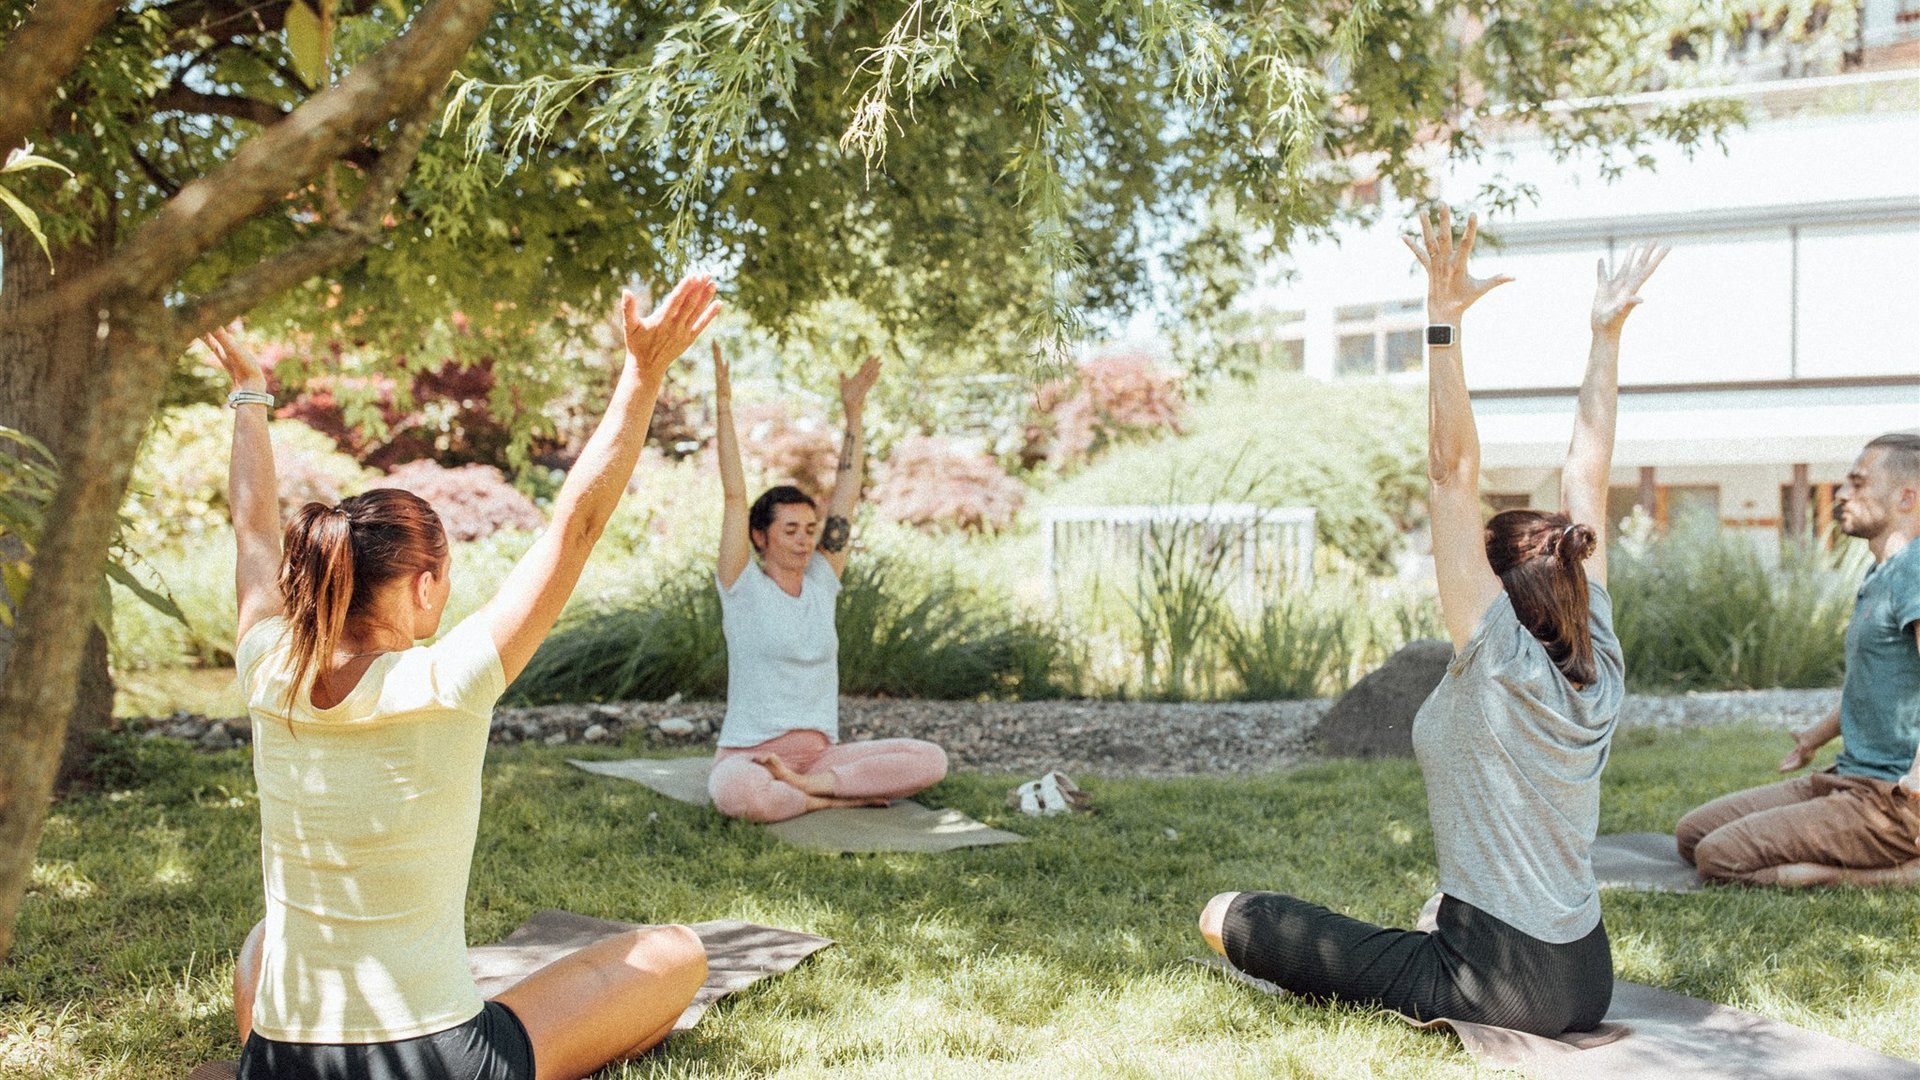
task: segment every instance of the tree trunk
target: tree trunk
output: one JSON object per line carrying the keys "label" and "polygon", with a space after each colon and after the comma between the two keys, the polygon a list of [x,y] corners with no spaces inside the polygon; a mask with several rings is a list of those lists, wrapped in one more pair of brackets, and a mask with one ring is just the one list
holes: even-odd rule
{"label": "tree trunk", "polygon": [[63,477],[31,561],[32,577],[16,623],[12,653],[0,685],[0,959],[11,948],[13,924],[30,878],[33,854],[47,811],[91,634],[97,633],[92,620],[103,569],[139,444],[162,396],[174,354],[185,344],[174,339],[173,320],[157,298],[120,296],[102,299],[94,316],[95,332],[82,341],[62,340],[48,343],[53,367],[62,379],[75,367],[94,376],[67,413],[72,435],[62,459]]}
{"label": "tree trunk", "polygon": [[[0,425],[16,428],[44,442],[60,462],[68,460],[75,405],[90,391],[91,365],[60,363],[61,359],[88,355],[96,321],[85,311],[65,311],[47,324],[23,329],[12,314],[59,282],[69,281],[95,268],[111,248],[113,231],[111,218],[98,224],[91,242],[55,249],[52,265],[25,231],[11,228],[0,233],[0,259],[4,259],[0,291]],[[55,784],[63,786],[85,768],[93,738],[111,724],[114,689],[108,666],[107,638],[97,627],[89,635],[80,669],[79,690],[67,723],[67,734]],[[4,678],[14,642],[11,628],[0,626],[0,678]],[[0,550],[0,560],[17,561],[26,555],[16,546]]]}

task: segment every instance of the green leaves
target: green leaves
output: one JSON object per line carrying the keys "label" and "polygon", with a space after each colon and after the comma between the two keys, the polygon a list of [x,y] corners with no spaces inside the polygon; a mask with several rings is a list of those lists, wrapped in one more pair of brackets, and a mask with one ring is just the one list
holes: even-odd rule
{"label": "green leaves", "polygon": [[328,45],[319,15],[302,0],[294,0],[287,8],[285,19],[286,43],[294,65],[294,70],[308,88],[317,88],[325,81],[328,67]]}
{"label": "green leaves", "polygon": [[[0,601],[0,623],[10,627],[31,583],[30,557],[42,534],[46,511],[59,487],[59,469],[50,451],[42,442],[14,428],[0,425],[0,543],[11,539],[17,550],[0,550],[0,584],[5,590],[4,601]],[[138,559],[116,538],[107,569],[108,577],[122,584],[159,612],[186,625],[186,616],[170,596],[138,579],[128,567]],[[95,615],[103,629],[107,629],[112,609],[106,580],[102,580]]]}
{"label": "green leaves", "polygon": [[[17,216],[37,242],[51,263],[50,248],[38,214],[4,184],[0,184],[0,202]],[[56,161],[33,153],[33,145],[30,143],[8,155],[5,165],[0,167],[0,176],[22,173],[38,169],[52,169],[72,176],[72,170]]]}

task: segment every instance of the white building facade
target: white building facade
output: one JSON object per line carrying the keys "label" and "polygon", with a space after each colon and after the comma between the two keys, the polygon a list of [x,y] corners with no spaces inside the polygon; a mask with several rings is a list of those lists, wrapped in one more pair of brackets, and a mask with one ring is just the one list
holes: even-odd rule
{"label": "white building facade", "polygon": [[[1538,190],[1538,201],[1485,222],[1475,272],[1515,276],[1469,312],[1461,336],[1483,447],[1483,486],[1494,506],[1553,506],[1588,344],[1596,259],[1615,257],[1636,241],[1657,239],[1674,247],[1624,331],[1613,509],[1616,522],[1639,504],[1663,524],[1695,515],[1766,538],[1825,534],[1833,489],[1868,439],[1891,430],[1920,429],[1920,68],[1693,91],[1743,98],[1750,123],[1726,135],[1726,150],[1655,148],[1656,167],[1605,181],[1593,161],[1556,162],[1543,144],[1519,139],[1444,178],[1441,195],[1458,206],[1494,177],[1523,180]],[[1424,277],[1397,235],[1414,224],[1405,207],[1334,242],[1297,250],[1292,278],[1249,298],[1268,314],[1260,352],[1321,379],[1423,380]],[[1653,106],[1673,95],[1646,95]]]}

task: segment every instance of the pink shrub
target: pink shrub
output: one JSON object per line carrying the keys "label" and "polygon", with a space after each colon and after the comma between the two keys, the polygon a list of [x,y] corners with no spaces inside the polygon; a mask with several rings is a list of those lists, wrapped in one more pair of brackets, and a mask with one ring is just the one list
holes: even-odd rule
{"label": "pink shrub", "polygon": [[395,467],[378,485],[409,490],[432,504],[451,540],[462,541],[481,539],[500,529],[536,530],[545,527],[545,517],[527,496],[506,482],[500,470],[488,465],[470,464],[450,469],[424,458]]}
{"label": "pink shrub", "polygon": [[950,439],[914,435],[898,442],[884,465],[884,477],[873,496],[881,513],[890,519],[920,526],[944,525],[979,531],[995,531],[1009,524],[1024,501],[1025,488],[1007,475],[993,456]]}
{"label": "pink shrub", "polygon": [[1055,380],[1036,389],[1022,457],[1028,466],[1044,461],[1062,469],[1093,456],[1112,443],[1168,429],[1178,433],[1185,408],[1176,373],[1165,368],[1144,352],[1129,350],[1101,355],[1080,366],[1072,380]]}
{"label": "pink shrub", "polygon": [[792,417],[783,403],[760,403],[736,406],[734,412],[742,455],[765,472],[773,483],[793,483],[818,501],[830,494],[835,480],[840,446],[839,433],[813,417]]}

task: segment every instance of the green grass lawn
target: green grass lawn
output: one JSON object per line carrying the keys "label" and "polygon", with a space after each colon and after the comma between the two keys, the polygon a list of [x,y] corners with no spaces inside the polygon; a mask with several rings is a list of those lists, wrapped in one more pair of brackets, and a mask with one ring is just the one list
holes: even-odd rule
{"label": "green grass lawn", "polygon": [[[1435,883],[1421,781],[1412,763],[1341,763],[1248,780],[1082,781],[1102,810],[1096,818],[1028,820],[1003,805],[1010,777],[955,775],[926,797],[1028,835],[1034,842],[938,855],[823,856],[778,844],[756,828],[564,765],[579,749],[495,749],[468,905],[471,940],[495,940],[542,906],[635,921],[753,920],[829,935],[841,942],[791,973],[723,1002],[661,1056],[609,1072],[620,1077],[1046,1077],[1483,1076],[1449,1036],[1417,1032],[1372,1010],[1265,998],[1182,961],[1203,948],[1192,923],[1208,895],[1230,888],[1284,888],[1369,920],[1408,924]],[[228,992],[235,949],[259,913],[257,811],[244,752],[202,758],[148,746],[115,759],[116,784],[53,808],[10,962],[0,973],[0,1075],[166,1078],[205,1058],[236,1055]],[[1695,897],[1608,893],[1604,903],[1620,976],[1755,1010],[1893,1054],[1920,1059],[1920,893],[1714,891]],[[1721,730],[1680,734],[1625,733],[1608,774],[1603,831],[1665,829],[1691,804],[1767,777],[1781,750],[1779,733]]]}

